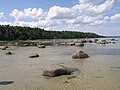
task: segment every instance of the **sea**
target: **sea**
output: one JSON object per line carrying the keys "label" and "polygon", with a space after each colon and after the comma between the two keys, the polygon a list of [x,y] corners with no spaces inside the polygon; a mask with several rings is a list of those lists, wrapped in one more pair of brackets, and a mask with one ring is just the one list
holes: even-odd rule
{"label": "sea", "polygon": [[[9,84],[3,85],[5,84],[0,84],[0,90],[120,90],[120,38],[116,38],[115,45],[114,43],[106,44],[107,45],[92,43],[86,43],[84,47],[70,46],[66,45],[62,45],[46,46],[46,48],[42,49],[35,47],[12,47],[12,46],[6,50],[0,50],[0,82],[10,81],[14,82]],[[42,76],[43,70],[43,69],[52,64],[58,64],[66,66],[64,67],[76,68],[80,70],[75,72],[74,72],[70,75],[65,75],[57,77],[46,77]],[[88,54],[90,58],[82,59],[74,59],[72,58],[72,54],[76,52],[77,50],[81,50]],[[29,55],[33,54],[35,53],[39,54],[39,58],[29,58]],[[10,51],[14,54],[10,55],[8,55],[4,54],[8,51]]]}

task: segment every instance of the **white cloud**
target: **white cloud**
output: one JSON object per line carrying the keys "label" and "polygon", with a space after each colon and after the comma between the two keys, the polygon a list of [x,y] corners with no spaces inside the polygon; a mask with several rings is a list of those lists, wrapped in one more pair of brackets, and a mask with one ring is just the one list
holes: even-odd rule
{"label": "white cloud", "polygon": [[48,13],[48,16],[45,18],[53,20],[58,20],[58,21],[62,19],[64,20],[66,24],[73,24],[73,25],[77,24],[81,25],[79,24],[84,25],[91,25],[102,24],[106,23],[110,21],[110,18],[108,16],[104,16],[103,13],[105,13],[112,8],[114,1],[115,0],[108,0],[103,3],[104,4],[98,5],[86,4],[82,4],[76,5],[70,8],[62,7],[57,6],[51,7]]}
{"label": "white cloud", "polygon": [[4,12],[0,12],[0,19],[4,17],[5,17],[4,14]]}
{"label": "white cloud", "polygon": [[115,0],[106,0],[103,4],[96,6],[98,5],[90,5],[88,9],[88,11],[93,12],[97,14],[99,14],[104,13],[112,8],[114,1]]}
{"label": "white cloud", "polygon": [[24,17],[24,16],[23,12],[19,11],[16,9],[14,9],[10,15],[10,16],[16,18],[14,19],[18,20]]}
{"label": "white cloud", "polygon": [[[94,5],[90,3],[84,4],[82,4],[76,5],[70,8],[56,6],[52,7],[49,9],[47,19],[70,19],[77,18],[84,15],[88,16],[91,15],[97,15],[95,14],[99,15],[105,13],[112,8],[114,1],[115,0],[106,0],[103,4],[99,5]],[[93,0],[85,0],[84,2],[88,2],[89,1],[89,2]],[[81,1],[82,3],[82,0]]]}
{"label": "white cloud", "polygon": [[29,22],[21,21],[7,22],[6,21],[4,22],[0,22],[0,25],[5,25],[18,26],[23,26],[36,27],[45,28],[49,27],[53,27],[61,24],[61,22],[56,20],[48,20],[44,19],[46,20],[33,21]]}
{"label": "white cloud", "polygon": [[70,19],[75,17],[77,13],[73,10],[74,9],[64,7],[54,6],[55,7],[51,7],[49,10],[48,15],[48,19]]}
{"label": "white cloud", "polygon": [[78,1],[82,4],[92,3],[97,1],[99,0],[80,0]]}
{"label": "white cloud", "polygon": [[112,16],[111,15],[111,20],[116,21],[120,21],[120,14],[116,14]]}
{"label": "white cloud", "polygon": [[104,17],[102,16],[94,16],[96,17],[90,16],[80,16],[75,19],[69,20],[68,19],[67,23],[75,25],[76,24],[82,25],[80,24],[85,25],[91,25],[102,24],[106,22],[108,20],[104,20]]}
{"label": "white cloud", "polygon": [[37,19],[42,19],[40,18],[44,17],[45,13],[43,10],[44,9],[38,8],[40,9],[32,8],[26,8],[28,9],[24,9],[24,11],[20,11],[16,9],[14,9],[10,15],[10,16],[15,18],[17,20],[24,18],[28,18]]}

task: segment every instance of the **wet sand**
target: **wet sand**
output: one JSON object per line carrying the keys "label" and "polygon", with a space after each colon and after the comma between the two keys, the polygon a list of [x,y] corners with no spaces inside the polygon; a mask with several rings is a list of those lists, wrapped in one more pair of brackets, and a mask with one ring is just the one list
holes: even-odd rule
{"label": "wet sand", "polygon": [[[44,49],[40,49],[36,47],[15,47],[11,49],[11,48],[4,51],[0,49],[0,81],[14,81],[14,83],[13,84],[5,85],[0,85],[0,90],[120,90],[120,42],[117,42],[117,44],[102,45],[94,44],[85,44],[85,47],[67,46],[48,46]],[[49,78],[43,77],[42,74],[43,68],[51,64],[61,64],[68,67],[78,68],[80,70],[70,75],[64,75],[59,77]],[[72,54],[77,50],[82,50],[90,56],[90,58],[84,59],[80,59],[76,60],[72,59]],[[33,53],[37,53],[41,57],[35,58],[29,58],[29,55]],[[13,55],[5,55],[6,51],[10,51],[14,53]]]}

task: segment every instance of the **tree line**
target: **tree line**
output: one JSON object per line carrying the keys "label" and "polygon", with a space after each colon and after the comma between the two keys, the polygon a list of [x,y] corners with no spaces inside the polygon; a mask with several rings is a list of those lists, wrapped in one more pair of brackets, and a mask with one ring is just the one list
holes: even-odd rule
{"label": "tree line", "polygon": [[87,38],[85,37],[90,38],[98,38],[103,36],[100,36],[94,33],[85,33],[81,32],[65,31],[47,31],[43,29],[37,28],[24,27],[18,26],[2,25],[0,25],[0,40],[29,40],[44,39],[66,39],[81,38]]}

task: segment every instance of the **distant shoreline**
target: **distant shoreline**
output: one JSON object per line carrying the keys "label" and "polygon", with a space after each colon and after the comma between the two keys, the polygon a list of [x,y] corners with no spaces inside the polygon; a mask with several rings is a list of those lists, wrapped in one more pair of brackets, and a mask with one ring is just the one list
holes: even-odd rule
{"label": "distant shoreline", "polygon": [[52,31],[47,31],[43,29],[37,28],[24,27],[18,26],[2,25],[0,25],[0,40],[6,41],[19,40],[31,40],[46,39],[72,39],[87,38],[100,38],[105,36],[101,36],[97,34],[88,32],[84,33],[86,32],[69,31],[65,30],[67,31],[54,31],[50,30]]}

